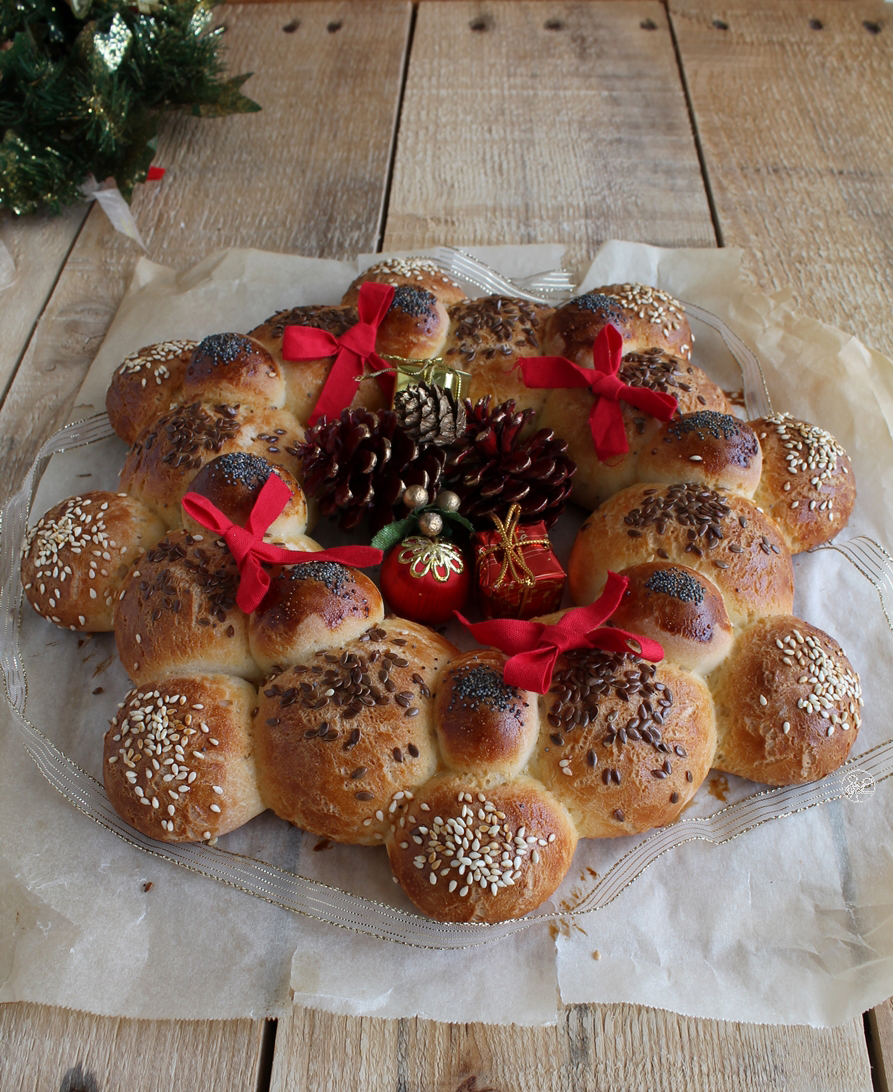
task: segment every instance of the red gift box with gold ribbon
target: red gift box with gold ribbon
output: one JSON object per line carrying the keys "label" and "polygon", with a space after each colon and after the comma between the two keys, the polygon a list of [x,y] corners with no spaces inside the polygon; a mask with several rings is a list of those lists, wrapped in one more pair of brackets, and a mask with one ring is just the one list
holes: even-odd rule
{"label": "red gift box with gold ribbon", "polygon": [[485,618],[509,618],[526,619],[559,610],[566,581],[566,574],[553,551],[543,521],[519,526],[520,508],[513,504],[504,523],[498,516],[492,516],[495,526],[492,531],[477,532],[473,538],[478,604]]}

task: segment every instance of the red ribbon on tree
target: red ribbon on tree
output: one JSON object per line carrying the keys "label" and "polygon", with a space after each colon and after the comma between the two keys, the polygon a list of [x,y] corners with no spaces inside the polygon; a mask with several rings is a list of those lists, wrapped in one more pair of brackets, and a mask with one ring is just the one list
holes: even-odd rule
{"label": "red ribbon on tree", "polygon": [[589,424],[596,452],[601,461],[627,452],[629,448],[623,417],[619,402],[624,401],[663,421],[671,420],[677,408],[677,401],[673,396],[646,388],[631,386],[622,382],[617,375],[621,364],[623,339],[616,327],[608,323],[597,335],[593,348],[594,369],[583,368],[564,357],[525,357],[520,363],[524,384],[532,388],[589,388],[595,398],[589,416]]}
{"label": "red ribbon on tree", "polygon": [[360,287],[358,301],[359,322],[338,338],[327,331],[312,327],[290,326],[283,329],[282,358],[291,361],[307,361],[336,356],[308,423],[312,427],[321,417],[336,418],[352,401],[357,389],[357,380],[363,376],[367,365],[374,371],[387,371],[377,377],[389,404],[392,399],[395,382],[391,366],[375,352],[378,327],[390,308],[395,292],[395,286],[366,281]]}
{"label": "red ribbon on tree", "polygon": [[611,652],[631,653],[651,661],[659,661],[665,655],[659,642],[604,624],[619,606],[628,585],[628,579],[609,571],[605,588],[601,596],[590,605],[568,610],[556,624],[520,620],[498,619],[471,624],[457,611],[457,616],[479,643],[493,645],[509,655],[503,674],[506,684],[542,694],[548,691],[557,659],[560,653],[575,649],[598,648]]}
{"label": "red ribbon on tree", "polygon": [[235,602],[244,613],[250,614],[259,606],[270,586],[270,578],[261,562],[284,564],[299,562],[330,561],[358,568],[379,564],[383,556],[382,551],[371,547],[351,546],[318,551],[291,550],[263,542],[263,535],[273,521],[281,514],[292,494],[287,484],[272,472],[258,494],[246,527],[235,524],[208,499],[196,493],[188,492],[181,501],[184,511],[203,526],[221,535],[237,564],[241,578]]}

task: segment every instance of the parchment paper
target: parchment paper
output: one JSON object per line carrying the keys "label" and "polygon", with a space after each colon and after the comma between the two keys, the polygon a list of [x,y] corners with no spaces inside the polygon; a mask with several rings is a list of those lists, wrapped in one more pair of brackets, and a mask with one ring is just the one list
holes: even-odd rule
{"label": "parchment paper", "polygon": [[[891,781],[865,794],[767,824],[722,847],[694,843],[669,852],[604,910],[526,930],[498,943],[466,952],[429,951],[378,941],[303,918],[154,858],[118,840],[76,811],[43,780],[10,730],[5,709],[0,744],[0,1000],[28,1000],[129,1017],[225,1018],[282,1014],[295,1002],[338,1012],[528,1024],[554,1021],[558,1003],[629,1001],[702,1016],[766,1022],[830,1024],[845,1020],[893,993]],[[795,315],[784,297],[759,294],[742,278],[738,251],[668,251],[613,242],[601,248],[584,287],[627,280],[656,284],[723,317],[763,359],[773,403],[833,431],[852,455],[861,497],[846,537],[863,534],[893,544],[889,497],[893,484],[893,366],[846,334]],[[129,351],[154,341],[250,328],[283,306],[337,301],[357,269],[351,264],[241,251],[218,253],[182,275],[143,261],[82,390],[79,418],[101,406],[110,374]],[[28,716],[84,768],[98,777],[102,732],[128,684],[108,635],[85,639],[54,630],[27,609],[21,627],[29,680]],[[837,553],[821,552],[797,560],[797,613],[838,637],[863,677],[867,712],[857,748],[865,751],[890,737],[889,631],[873,589]],[[408,905],[392,881],[383,850],[329,846],[266,815],[222,840],[227,848],[398,906]],[[125,447],[112,440],[54,461],[42,482],[34,515],[74,492],[113,486]],[[561,908],[630,849],[633,839],[584,843],[554,904]],[[480,256],[508,274],[521,275],[557,266],[561,247],[491,248]],[[696,360],[727,388],[741,387],[737,367],[712,332],[696,327]],[[713,775],[686,815],[705,814],[756,791],[751,784]]]}

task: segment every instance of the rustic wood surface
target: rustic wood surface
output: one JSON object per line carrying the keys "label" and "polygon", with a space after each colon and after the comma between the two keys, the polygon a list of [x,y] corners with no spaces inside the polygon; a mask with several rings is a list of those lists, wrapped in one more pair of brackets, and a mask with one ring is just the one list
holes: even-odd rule
{"label": "rustic wood surface", "polygon": [[[225,24],[229,72],[255,72],[243,90],[263,106],[262,112],[207,121],[174,115],[163,123],[156,162],[167,169],[164,179],[137,187],[132,208],[151,261],[183,269],[222,247],[249,246],[264,250],[341,258],[376,249],[379,239],[412,7],[403,0],[374,0],[355,6],[341,0],[219,9],[217,18]],[[66,420],[84,376],[120,303],[141,253],[136,244],[114,231],[100,208],[92,208],[67,258],[60,248],[53,276],[59,277],[0,410],[0,459],[4,465],[3,498],[19,483],[41,442]],[[24,291],[50,256],[19,246],[19,266]],[[16,303],[0,296],[0,306],[14,314]]]}
{"label": "rustic wood surface", "polygon": [[[164,181],[139,187],[133,207],[152,260],[183,268],[219,247],[240,246],[341,257],[378,247],[410,249],[432,243],[567,242],[572,263],[584,263],[601,241],[614,237],[674,246],[743,245],[756,281],[765,289],[790,289],[802,311],[848,329],[885,352],[893,351],[891,296],[891,60],[893,18],[880,0],[726,4],[633,2],[424,1],[414,15],[403,0],[315,1],[224,8],[231,71],[255,71],[245,90],[264,105],[263,113],[213,122],[174,119],[164,127],[157,161],[169,169]],[[105,1019],[26,1004],[0,1005],[0,1088],[103,1092],[114,1089],[404,1089],[408,1092],[504,1092],[561,1089],[825,1090],[870,1090],[869,1045],[876,1089],[893,1089],[893,1003],[871,1012],[867,1040],[859,1019],[836,1029],[760,1027],[695,1019],[632,1006],[573,1006],[555,1028],[525,1029],[336,1017],[301,1009],[274,1026],[254,1021],[177,1023]],[[128,283],[140,251],[112,231],[97,209],[70,213],[63,221],[0,221],[0,236],[17,258],[18,281],[0,295],[5,342],[0,355],[0,432],[7,490],[17,482],[41,440],[62,422]],[[400,85],[410,44],[407,86]]]}
{"label": "rustic wood surface", "polygon": [[[396,152],[384,249],[399,250],[449,241],[459,245],[563,241],[568,246],[566,264],[580,274],[599,245],[608,238],[629,239],[670,246],[713,246],[716,242],[665,11],[660,3],[519,3],[514,0],[419,5]],[[493,200],[498,194],[511,194],[512,200]]]}

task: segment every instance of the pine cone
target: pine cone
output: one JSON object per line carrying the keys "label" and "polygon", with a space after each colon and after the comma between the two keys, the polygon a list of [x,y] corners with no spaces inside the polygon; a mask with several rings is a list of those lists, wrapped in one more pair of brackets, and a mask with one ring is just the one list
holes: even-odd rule
{"label": "pine cone", "polygon": [[458,401],[454,394],[435,383],[423,382],[398,391],[394,400],[394,409],[404,430],[420,444],[434,444],[438,446],[452,446],[466,429],[466,413],[464,405]]}
{"label": "pine cone", "polygon": [[431,492],[436,491],[445,457],[438,449],[428,446],[422,449],[400,426],[393,410],[378,414],[359,408],[343,410],[338,419],[325,419],[306,432],[304,444],[298,445],[298,453],[302,460],[305,491],[318,499],[320,511],[325,516],[339,515],[339,525],[346,531],[354,530],[369,515],[373,531],[394,519],[406,488],[409,484],[421,484]]}
{"label": "pine cone", "polygon": [[515,413],[515,402],[511,399],[490,411],[490,396],[473,405],[466,399],[467,428],[444,472],[442,487],[454,490],[462,500],[460,512],[473,522],[480,522],[493,513],[505,519],[512,504],[520,505],[522,521],[541,520],[550,528],[564,509],[577,465],[566,455],[567,443],[556,437],[552,429],[541,429],[524,441],[520,440],[521,433],[535,411],[529,409]]}

